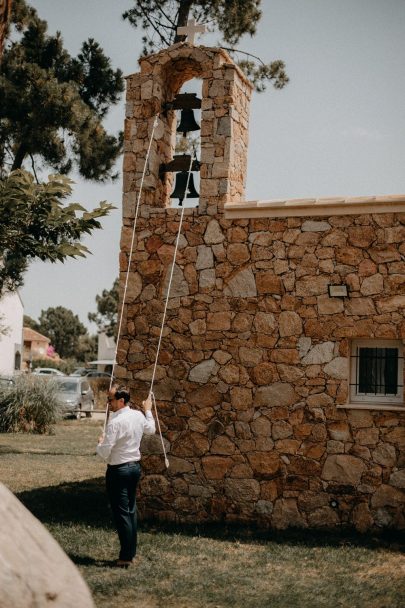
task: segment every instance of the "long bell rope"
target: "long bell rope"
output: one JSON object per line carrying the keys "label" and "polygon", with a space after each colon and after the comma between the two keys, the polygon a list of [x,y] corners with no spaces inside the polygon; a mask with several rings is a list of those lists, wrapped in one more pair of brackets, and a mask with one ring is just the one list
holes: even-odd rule
{"label": "long bell rope", "polygon": [[[184,214],[184,207],[182,207],[171,268],[169,278],[163,315],[152,375],[149,393],[154,409],[166,467],[169,468],[169,463],[161,429],[155,397],[153,389],[165,323],[173,276]],[[109,389],[111,390],[113,382],[115,368],[122,325],[126,297],[129,279],[130,268],[131,264],[136,232],[136,228],[144,180],[155,130],[158,124],[158,115],[156,115],[154,121],[147,151],[138,194],[134,217],[134,221],[129,256],[119,321],[116,347]],[[193,160],[193,157],[191,157],[187,178],[185,193],[187,196]],[[105,413],[103,433],[105,433],[108,416],[109,407],[107,402]]]}
{"label": "long bell rope", "polygon": [[[144,164],[134,215],[134,221],[127,268],[126,276],[122,301],[121,311],[120,311],[118,328],[115,352],[109,388],[109,391],[111,391],[114,379],[114,373],[116,364],[119,342],[121,331],[126,297],[129,279],[130,270],[135,239],[137,222],[144,180],[155,130],[158,124],[158,114],[154,118],[152,129]],[[108,402],[105,411],[103,432],[105,433],[109,410]]]}
{"label": "long bell rope", "polygon": [[[184,207],[182,207],[178,229],[172,263],[169,278],[163,315],[161,325],[159,338],[157,347],[149,392],[155,411],[159,434],[160,436],[166,469],[169,467],[169,460],[168,460],[160,425],[155,397],[153,389],[158,361],[165,323],[173,276],[178,248],[181,232],[184,213]],[[193,157],[191,156],[185,191],[185,195],[187,195],[193,160]]]}

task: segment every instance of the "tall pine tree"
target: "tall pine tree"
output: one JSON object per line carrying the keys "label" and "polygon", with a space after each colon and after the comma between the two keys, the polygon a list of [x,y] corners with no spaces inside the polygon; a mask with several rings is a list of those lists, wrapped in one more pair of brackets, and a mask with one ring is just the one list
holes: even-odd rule
{"label": "tall pine tree", "polygon": [[102,122],[111,106],[116,104],[124,87],[121,71],[112,69],[110,61],[97,42],[91,39],[83,43],[81,51],[77,57],[71,57],[64,47],[60,32],[53,36],[47,34],[47,23],[39,18],[35,10],[29,7],[24,0],[13,0],[9,38],[5,45],[0,70],[0,167],[4,177],[9,171],[28,166],[34,170],[44,164],[60,173],[68,173],[75,166],[84,178],[100,181],[115,177],[114,164],[122,149],[122,134],[112,135],[107,133]]}

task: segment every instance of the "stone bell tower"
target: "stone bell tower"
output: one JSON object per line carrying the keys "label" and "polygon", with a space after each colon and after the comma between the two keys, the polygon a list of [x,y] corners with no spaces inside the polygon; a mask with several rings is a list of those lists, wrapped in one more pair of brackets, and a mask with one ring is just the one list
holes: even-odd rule
{"label": "stone bell tower", "polygon": [[[226,420],[221,418],[223,406],[221,392],[217,389],[219,364],[212,358],[215,351],[219,362],[225,362],[231,356],[222,352],[220,336],[214,328],[228,322],[228,306],[223,290],[227,287],[222,272],[228,265],[223,244],[228,223],[224,218],[224,205],[228,202],[243,202],[246,181],[249,106],[252,85],[224,50],[178,43],[160,53],[140,59],[141,71],[127,78],[123,198],[123,224],[121,238],[120,270],[121,304],[126,281],[127,287],[115,371],[117,378],[129,386],[136,402],[148,394],[155,362],[169,273],[173,259],[180,214],[170,198],[175,174],[161,169],[170,164],[175,155],[177,116],[171,105],[186,81],[196,78],[202,80],[199,163],[200,177],[198,206],[185,209],[161,347],[153,387],[170,464],[166,472],[159,441],[143,446],[144,480],[140,508],[144,513],[167,517],[166,499],[170,501],[185,472],[189,480],[198,473],[200,457],[210,451],[209,443],[225,428]],[[190,498],[190,505],[183,505],[191,518],[199,517],[199,499]],[[135,210],[143,179],[132,255],[130,259]],[[244,256],[245,245],[235,243],[238,255]],[[224,407],[229,409],[230,394],[224,396]],[[203,422],[197,411],[206,405]],[[230,393],[221,380],[221,390]],[[208,381],[200,395],[205,377]],[[160,497],[156,504],[156,492]]]}
{"label": "stone bell tower", "polygon": [[160,167],[174,158],[176,119],[174,111],[166,108],[174,99],[185,82],[193,78],[202,79],[201,122],[201,153],[199,213],[214,213],[227,202],[243,201],[246,176],[247,158],[249,105],[252,86],[245,76],[224,50],[217,48],[198,47],[185,43],[178,43],[163,51],[140,60],[141,72],[127,77],[127,96],[124,159],[124,218],[130,219],[133,214],[155,115],[159,117],[152,144],[143,187],[142,204],[160,208],[170,207],[170,195],[173,179],[171,174],[162,174]]}

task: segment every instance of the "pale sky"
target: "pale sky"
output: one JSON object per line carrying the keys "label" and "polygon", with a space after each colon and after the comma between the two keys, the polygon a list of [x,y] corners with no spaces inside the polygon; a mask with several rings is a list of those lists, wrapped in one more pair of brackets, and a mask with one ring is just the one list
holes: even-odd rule
{"label": "pale sky", "polygon": [[[277,58],[285,60],[290,82],[284,90],[254,94],[251,105],[248,175],[246,200],[306,197],[405,194],[405,0],[262,0],[263,15],[255,37],[241,40],[237,47],[259,56],[266,62]],[[110,287],[118,273],[118,256],[121,221],[121,181],[105,185],[92,184],[74,176],[76,183],[73,199],[89,208],[106,199],[118,207],[103,223],[103,228],[84,241],[94,254],[83,260],[70,261],[63,264],[33,263],[27,273],[21,294],[27,314],[37,319],[42,309],[60,305],[70,309],[94,332],[95,326],[87,322],[87,313],[95,310],[95,295]],[[61,31],[66,46],[73,55],[78,53],[82,41],[92,36],[99,42],[115,67],[121,68],[125,74],[136,72],[142,34],[121,19],[121,14],[133,4],[130,0],[31,0],[41,18],[47,20],[50,32]],[[108,117],[108,128],[115,132],[123,128],[124,104],[123,100]],[[211,34],[195,41],[208,45],[215,45],[216,37]]]}

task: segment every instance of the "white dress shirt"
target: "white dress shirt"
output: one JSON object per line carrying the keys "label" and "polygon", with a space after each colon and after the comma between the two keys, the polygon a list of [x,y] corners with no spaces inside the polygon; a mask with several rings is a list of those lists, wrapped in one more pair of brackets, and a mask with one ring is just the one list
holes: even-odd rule
{"label": "white dress shirt", "polygon": [[155,434],[155,422],[151,411],[147,411],[145,415],[139,411],[131,409],[128,405],[113,414],[108,422],[104,439],[102,443],[97,446],[96,450],[98,455],[110,465],[117,465],[132,461],[139,461],[141,458],[140,449],[140,445],[143,434]]}

